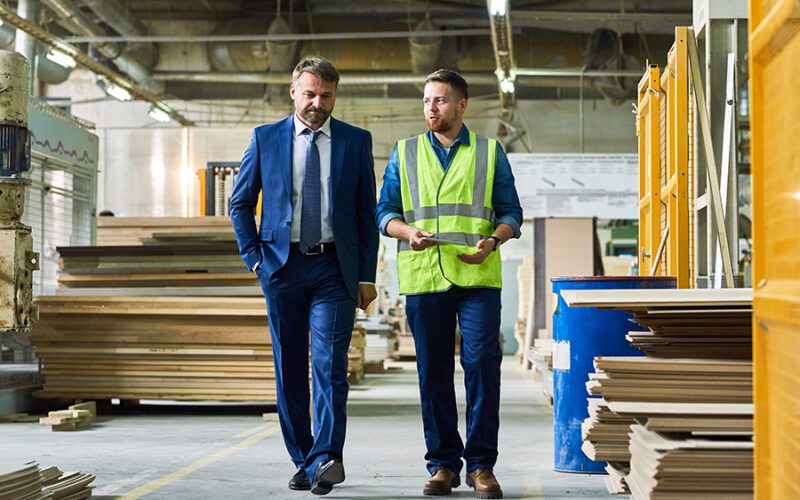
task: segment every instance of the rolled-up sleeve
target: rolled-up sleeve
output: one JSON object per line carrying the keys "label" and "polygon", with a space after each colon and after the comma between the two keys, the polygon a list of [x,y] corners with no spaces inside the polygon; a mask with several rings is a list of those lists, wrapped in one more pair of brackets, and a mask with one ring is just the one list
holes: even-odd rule
{"label": "rolled-up sleeve", "polygon": [[496,224],[505,223],[514,229],[514,238],[519,238],[521,235],[521,227],[523,219],[523,213],[516,188],[513,173],[508,158],[503,150],[499,142],[497,146],[492,202],[496,217]]}
{"label": "rolled-up sleeve", "polygon": [[383,178],[383,183],[379,201],[376,207],[376,219],[380,232],[387,237],[386,227],[391,220],[396,219],[404,220],[403,216],[400,179],[399,174],[399,162],[397,152],[397,146],[395,145],[388,162]]}

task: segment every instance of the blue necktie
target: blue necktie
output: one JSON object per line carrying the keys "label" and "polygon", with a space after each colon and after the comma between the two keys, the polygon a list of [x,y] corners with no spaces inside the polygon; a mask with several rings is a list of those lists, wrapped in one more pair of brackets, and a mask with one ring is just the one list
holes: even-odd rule
{"label": "blue necktie", "polygon": [[303,187],[303,196],[301,218],[300,251],[304,253],[316,246],[321,241],[321,196],[320,173],[320,154],[316,141],[321,132],[307,129],[303,132],[310,135],[309,141],[306,152],[306,160]]}

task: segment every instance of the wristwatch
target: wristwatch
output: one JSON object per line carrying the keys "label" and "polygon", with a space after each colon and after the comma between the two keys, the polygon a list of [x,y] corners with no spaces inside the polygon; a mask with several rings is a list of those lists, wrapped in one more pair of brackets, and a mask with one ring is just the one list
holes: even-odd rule
{"label": "wristwatch", "polygon": [[499,238],[493,235],[490,236],[485,239],[492,239],[496,242],[492,251],[497,251],[502,242]]}

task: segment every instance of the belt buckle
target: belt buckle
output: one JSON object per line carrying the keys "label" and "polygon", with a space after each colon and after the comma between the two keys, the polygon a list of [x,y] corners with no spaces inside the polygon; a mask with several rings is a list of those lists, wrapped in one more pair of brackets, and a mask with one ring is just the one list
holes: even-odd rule
{"label": "belt buckle", "polygon": [[314,255],[318,255],[324,253],[324,244],[320,243],[313,248],[319,247],[320,249],[320,251],[316,252],[306,252],[305,255],[309,255],[307,256]]}

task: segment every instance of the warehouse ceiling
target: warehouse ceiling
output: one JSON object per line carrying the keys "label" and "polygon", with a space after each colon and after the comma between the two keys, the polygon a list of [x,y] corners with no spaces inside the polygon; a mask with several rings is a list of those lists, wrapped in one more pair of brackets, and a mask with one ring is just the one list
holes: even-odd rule
{"label": "warehouse ceiling", "polygon": [[[674,26],[691,24],[692,0],[651,1],[647,0],[510,0],[506,13],[489,14],[494,0],[291,0],[41,0],[42,9],[36,22],[58,36],[83,49],[159,95],[181,100],[262,98],[276,104],[287,99],[286,87],[292,67],[304,55],[319,54],[332,60],[342,75],[342,85],[359,95],[379,97],[418,97],[420,77],[439,67],[455,68],[467,76],[475,95],[499,94],[498,80],[509,79],[513,84],[513,99],[604,98],[618,104],[632,97],[638,77],[647,61],[662,63],[674,38]],[[55,84],[60,78],[49,74],[45,80]]]}

